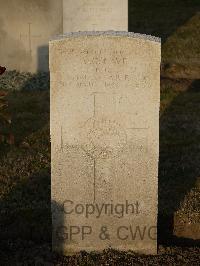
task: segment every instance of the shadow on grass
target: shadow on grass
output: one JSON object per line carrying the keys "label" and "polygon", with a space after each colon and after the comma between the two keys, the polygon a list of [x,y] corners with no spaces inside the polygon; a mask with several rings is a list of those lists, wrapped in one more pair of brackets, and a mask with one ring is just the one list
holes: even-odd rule
{"label": "shadow on grass", "polygon": [[1,226],[0,235],[1,240],[12,239],[25,239],[28,241],[34,241],[39,243],[51,240],[51,217],[50,212],[50,169],[45,169],[35,173],[34,173],[26,179],[18,181],[9,194],[4,197],[0,201],[1,210],[0,225]]}
{"label": "shadow on grass", "polygon": [[[15,142],[17,145],[24,141],[29,141],[29,137],[35,133],[39,131],[47,125],[49,124],[49,91],[33,91],[35,92],[27,91],[20,91],[18,92],[14,92],[10,93],[8,101],[9,101],[9,110],[11,115],[12,121],[12,131],[15,137]],[[36,137],[40,137],[37,134]]]}
{"label": "shadow on grass", "polygon": [[[200,81],[197,80],[193,82],[189,82],[184,91],[179,92],[174,98],[169,105],[163,112],[160,119],[160,151],[159,174],[159,220],[158,225],[159,239],[160,243],[186,245],[196,245],[200,242],[187,239],[179,239],[173,236],[173,230],[174,226],[173,221],[175,212],[180,209],[180,205],[186,196],[195,185],[197,177],[200,177],[200,145],[200,124],[199,120],[200,114]],[[169,91],[163,93],[171,93],[172,88],[168,88]],[[200,202],[196,202],[196,206],[198,206]]]}
{"label": "shadow on grass", "polygon": [[157,36],[162,38],[162,42],[165,42],[168,36],[170,36],[178,28],[184,24],[200,10],[200,5],[199,0],[167,0],[169,1],[161,0],[129,0],[129,31]]}
{"label": "shadow on grass", "polygon": [[51,226],[50,197],[50,152],[49,129],[49,91],[16,91],[10,92],[8,98],[10,111],[12,119],[12,128],[15,138],[15,145],[11,146],[0,147],[0,237],[1,241],[0,246],[0,252],[5,251],[8,255],[11,248],[9,243],[21,239],[20,241],[33,241],[38,243],[51,241]]}

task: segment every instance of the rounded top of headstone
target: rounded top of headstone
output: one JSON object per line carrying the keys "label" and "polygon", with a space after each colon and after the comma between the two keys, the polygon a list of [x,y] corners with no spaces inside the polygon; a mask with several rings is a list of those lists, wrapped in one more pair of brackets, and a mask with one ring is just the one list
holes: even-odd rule
{"label": "rounded top of headstone", "polygon": [[66,38],[74,38],[83,36],[87,37],[88,36],[106,36],[127,37],[141,39],[147,40],[159,43],[161,43],[161,38],[149,35],[137,33],[132,32],[118,31],[81,31],[79,32],[72,32],[66,33],[62,35],[59,35],[50,40],[51,41],[58,41],[62,40]]}

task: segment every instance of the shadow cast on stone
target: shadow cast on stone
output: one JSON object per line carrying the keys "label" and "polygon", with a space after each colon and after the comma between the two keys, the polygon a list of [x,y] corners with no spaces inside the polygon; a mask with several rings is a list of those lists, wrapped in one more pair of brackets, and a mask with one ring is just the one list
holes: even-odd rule
{"label": "shadow cast on stone", "polygon": [[65,223],[64,204],[65,203],[61,204],[53,200],[51,201],[52,221],[52,250],[53,252],[57,252],[59,254],[64,254],[65,250],[65,246],[69,236],[69,231],[67,230],[67,226]]}
{"label": "shadow cast on stone", "polygon": [[42,46],[38,47],[37,51],[37,55],[38,59],[37,60],[38,63],[37,70],[38,73],[43,72],[49,72],[49,46],[47,45]]}
{"label": "shadow cast on stone", "polygon": [[160,150],[159,173],[159,210],[158,229],[159,243],[173,245],[195,245],[200,244],[200,241],[196,240],[182,238],[178,238],[173,235],[174,223],[174,213],[181,208],[181,203],[185,197],[195,185],[197,179],[200,175],[200,167],[199,163],[200,157],[200,149],[198,145],[200,137],[200,126],[199,121],[200,111],[199,106],[200,92],[199,79],[190,83],[189,87],[184,91],[179,92],[178,94],[164,111],[160,118]]}

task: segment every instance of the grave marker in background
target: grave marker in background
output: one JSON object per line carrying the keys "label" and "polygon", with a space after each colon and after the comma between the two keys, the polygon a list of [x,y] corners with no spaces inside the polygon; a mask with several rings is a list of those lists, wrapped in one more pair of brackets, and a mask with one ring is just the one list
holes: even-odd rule
{"label": "grave marker in background", "polygon": [[49,54],[48,44],[50,39],[57,34],[62,34],[63,26],[63,22],[62,15],[63,11],[62,4],[62,0],[38,0],[30,1],[24,0],[6,1],[0,0],[0,57],[2,65],[6,66],[7,70],[16,70],[22,72],[30,72],[34,73],[42,71],[49,72],[48,56]]}
{"label": "grave marker in background", "polygon": [[84,31],[105,31],[109,30],[122,31],[128,31],[128,0],[63,0],[63,33],[69,32]]}
{"label": "grave marker in background", "polygon": [[[159,39],[148,36],[131,33],[91,32],[69,34],[61,38],[50,42],[51,99],[51,134],[52,156],[52,183],[53,239],[53,249],[65,254],[72,254],[82,250],[91,251],[99,251],[110,247],[122,250],[131,250],[142,253],[157,253],[156,231],[157,227],[157,188],[159,144],[159,112],[160,90],[160,43]],[[102,213],[98,215],[98,208],[102,209]]]}

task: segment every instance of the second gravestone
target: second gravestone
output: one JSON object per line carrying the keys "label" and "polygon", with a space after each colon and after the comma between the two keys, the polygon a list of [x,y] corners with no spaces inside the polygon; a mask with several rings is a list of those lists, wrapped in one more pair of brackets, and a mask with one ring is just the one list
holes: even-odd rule
{"label": "second gravestone", "polygon": [[159,138],[159,110],[160,88],[160,40],[150,36],[128,33],[95,32],[70,34],[50,42],[51,99],[51,131],[52,153],[52,201],[53,223],[53,249],[64,254],[72,254],[82,250],[91,251],[99,251],[110,247],[122,250],[131,250],[136,252],[153,254],[157,252],[157,239],[156,235],[157,221],[157,202]]}
{"label": "second gravestone", "polygon": [[63,32],[90,31],[94,31],[92,30],[99,31],[113,30],[120,31],[128,31],[128,0],[63,0]]}

